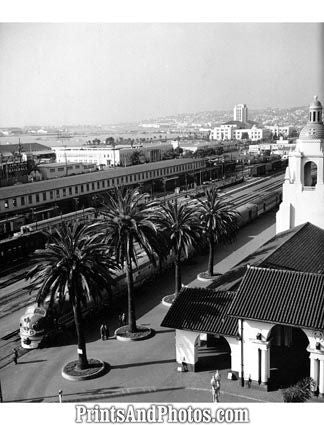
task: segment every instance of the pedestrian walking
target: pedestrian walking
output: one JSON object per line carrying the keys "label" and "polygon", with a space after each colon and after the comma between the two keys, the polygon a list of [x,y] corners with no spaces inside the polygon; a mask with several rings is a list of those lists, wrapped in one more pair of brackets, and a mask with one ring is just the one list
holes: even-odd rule
{"label": "pedestrian walking", "polygon": [[63,390],[62,392],[61,388],[58,392],[59,402],[60,403],[62,403]]}
{"label": "pedestrian walking", "polygon": [[252,381],[251,374],[249,374],[248,381],[248,387],[250,390],[252,383]]}
{"label": "pedestrian walking", "polygon": [[106,341],[108,338],[109,340],[109,327],[107,323],[105,323],[104,326],[104,331]]}
{"label": "pedestrian walking", "polygon": [[104,340],[105,338],[105,325],[103,324],[101,324],[100,329],[100,334],[101,340]]}
{"label": "pedestrian walking", "polygon": [[13,351],[13,360],[15,364],[16,366],[18,362],[18,352],[17,348],[14,348]]}
{"label": "pedestrian walking", "polygon": [[126,315],[127,314],[123,313],[122,312],[121,319],[122,326],[125,326],[126,324]]}
{"label": "pedestrian walking", "polygon": [[219,402],[220,390],[220,380],[221,378],[217,369],[214,375],[213,375],[211,379],[212,395],[212,401],[215,402]]}

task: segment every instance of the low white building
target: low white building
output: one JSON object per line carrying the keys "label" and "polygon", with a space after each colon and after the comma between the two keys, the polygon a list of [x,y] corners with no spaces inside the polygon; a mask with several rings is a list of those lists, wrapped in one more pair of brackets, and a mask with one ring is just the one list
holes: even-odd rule
{"label": "low white building", "polygon": [[270,131],[266,129],[262,128],[258,128],[258,127],[254,125],[250,128],[240,128],[241,126],[234,124],[224,124],[214,128],[211,132],[210,137],[211,140],[219,140],[217,141],[226,140],[241,140],[246,139],[254,141],[258,141],[266,138],[270,136]]}
{"label": "low white building", "polygon": [[72,146],[62,147],[52,147],[56,154],[56,160],[61,163],[72,162],[76,162],[96,164],[98,166],[126,166],[131,165],[131,157],[135,150],[140,150],[147,161],[152,162],[161,160],[164,152],[168,150],[172,149],[172,145],[168,143],[163,143],[159,144],[150,144],[146,146],[135,146],[132,148],[128,145],[117,145],[115,148],[108,145],[96,145],[92,146],[86,145],[76,147]]}
{"label": "low white building", "polygon": [[265,125],[265,128],[271,131],[272,135],[278,137],[282,136],[282,137],[286,138],[291,137],[295,129],[293,126],[278,126],[280,125],[269,126]]}

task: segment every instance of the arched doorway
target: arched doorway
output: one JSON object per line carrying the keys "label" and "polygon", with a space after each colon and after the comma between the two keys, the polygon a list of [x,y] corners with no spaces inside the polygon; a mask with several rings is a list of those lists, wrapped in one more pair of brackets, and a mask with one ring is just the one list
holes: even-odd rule
{"label": "arched doorway", "polygon": [[270,342],[270,382],[272,389],[289,386],[294,384],[304,377],[309,376],[310,372],[309,354],[306,350],[309,344],[309,341],[305,333],[300,329],[289,326],[275,325],[271,330],[268,337],[268,341]]}
{"label": "arched doorway", "polygon": [[229,344],[226,339],[222,336],[215,335],[211,334],[202,334],[197,337],[195,345],[197,348],[197,358],[196,371],[206,371],[225,370],[231,368],[231,349]]}
{"label": "arched doorway", "polygon": [[305,164],[304,169],[304,186],[314,187],[317,183],[317,166],[313,161],[309,161]]}

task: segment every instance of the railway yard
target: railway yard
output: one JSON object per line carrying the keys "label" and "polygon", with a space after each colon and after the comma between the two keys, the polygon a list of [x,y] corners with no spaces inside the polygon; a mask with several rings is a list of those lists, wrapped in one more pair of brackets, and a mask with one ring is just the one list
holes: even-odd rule
{"label": "railway yard", "polygon": [[[24,277],[28,268],[28,258],[17,259],[0,270],[0,288],[1,292],[0,305],[0,368],[6,366],[11,360],[12,349],[20,345],[19,330],[19,319],[27,306],[34,301],[36,287],[31,293],[31,285]],[[222,193],[226,194],[231,200],[240,213],[242,226],[247,224],[255,219],[260,215],[267,212],[273,212],[279,204],[281,200],[281,190],[284,176],[282,173],[270,176],[262,178],[258,177],[252,178],[244,182],[228,188],[223,189]],[[188,193],[179,193],[180,200],[185,200]],[[165,274],[165,279],[168,280],[168,273],[171,272],[167,270],[162,274]],[[27,350],[19,348],[20,356]],[[145,264],[145,258],[143,254],[140,263]]]}

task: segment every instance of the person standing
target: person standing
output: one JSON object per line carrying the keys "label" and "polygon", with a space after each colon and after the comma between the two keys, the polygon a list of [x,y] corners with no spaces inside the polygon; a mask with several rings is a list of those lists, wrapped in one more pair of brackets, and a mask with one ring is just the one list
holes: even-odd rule
{"label": "person standing", "polygon": [[221,378],[217,369],[214,375],[213,375],[211,379],[212,395],[212,401],[215,402],[219,402],[220,390],[220,380]]}
{"label": "person standing", "polygon": [[15,364],[16,366],[18,362],[18,352],[17,348],[14,348],[13,351],[13,360]]}
{"label": "person standing", "polygon": [[105,338],[106,340],[109,339],[109,325],[106,323],[105,322],[104,328]]}
{"label": "person standing", "polygon": [[105,328],[104,324],[101,324],[100,329],[100,334],[101,340],[104,340],[105,338]]}

